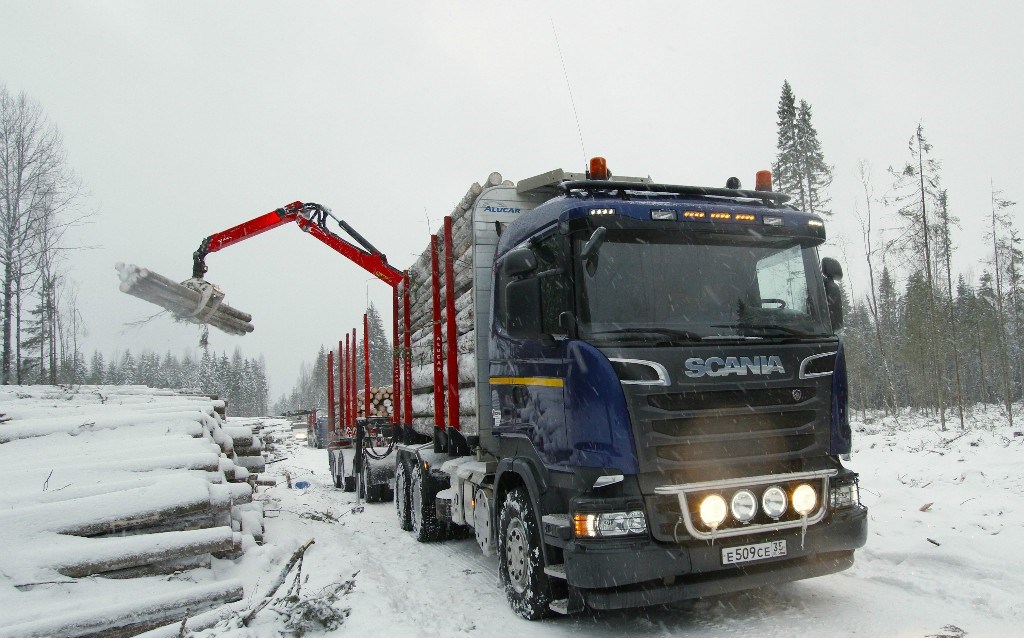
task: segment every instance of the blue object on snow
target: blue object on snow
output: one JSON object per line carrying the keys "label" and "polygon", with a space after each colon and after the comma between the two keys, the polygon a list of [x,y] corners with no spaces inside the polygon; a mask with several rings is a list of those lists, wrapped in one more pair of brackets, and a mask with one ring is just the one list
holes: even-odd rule
{"label": "blue object on snow", "polygon": [[309,487],[310,483],[306,481],[299,481],[293,484],[296,489],[304,489]]}

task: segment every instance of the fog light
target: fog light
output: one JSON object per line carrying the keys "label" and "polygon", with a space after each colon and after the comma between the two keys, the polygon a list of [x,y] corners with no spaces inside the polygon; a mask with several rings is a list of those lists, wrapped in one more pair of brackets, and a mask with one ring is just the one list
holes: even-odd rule
{"label": "fog light", "polygon": [[811,485],[805,483],[798,486],[794,491],[792,497],[793,509],[802,516],[805,516],[815,509],[817,502],[817,495],[814,489]]}
{"label": "fog light", "polygon": [[704,498],[699,507],[699,514],[702,521],[705,525],[713,529],[717,528],[725,520],[727,513],[727,505],[725,499],[721,496],[717,494],[711,494]]}
{"label": "fog light", "polygon": [[735,493],[731,499],[730,510],[733,517],[740,522],[746,523],[753,519],[757,512],[757,499],[751,491],[744,489]]}
{"label": "fog light", "polygon": [[780,518],[785,512],[787,508],[787,499],[785,491],[781,487],[773,486],[766,489],[762,496],[762,508],[768,516],[774,519]]}

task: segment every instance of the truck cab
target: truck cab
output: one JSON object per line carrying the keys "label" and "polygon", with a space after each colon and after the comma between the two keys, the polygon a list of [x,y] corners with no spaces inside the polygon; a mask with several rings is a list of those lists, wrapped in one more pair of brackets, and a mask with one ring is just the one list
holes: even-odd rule
{"label": "truck cab", "polygon": [[845,359],[837,331],[841,325],[838,262],[817,256],[826,236],[824,219],[788,206],[788,198],[759,183],[757,190],[652,184],[649,180],[610,177],[599,162],[582,180],[558,171],[519,182],[520,212],[502,225],[487,269],[477,260],[477,325],[487,320],[486,334],[477,334],[480,365],[479,433],[469,439],[472,454],[418,460],[440,466],[436,513],[439,521],[474,527],[482,549],[497,548],[502,580],[513,608],[526,618],[591,609],[610,609],[662,603],[822,575],[848,568],[866,539],[866,509],[859,504],[857,475],[841,463],[850,450]]}

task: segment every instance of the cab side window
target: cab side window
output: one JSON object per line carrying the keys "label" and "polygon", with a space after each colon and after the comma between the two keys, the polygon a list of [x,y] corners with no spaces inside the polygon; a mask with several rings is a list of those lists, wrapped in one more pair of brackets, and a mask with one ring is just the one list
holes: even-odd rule
{"label": "cab side window", "polygon": [[566,334],[566,330],[559,325],[559,316],[563,312],[572,310],[572,291],[570,279],[566,271],[569,263],[569,245],[567,239],[559,234],[555,233],[534,244],[533,248],[538,260],[537,276],[539,280],[541,295],[542,329],[545,334],[562,335]]}

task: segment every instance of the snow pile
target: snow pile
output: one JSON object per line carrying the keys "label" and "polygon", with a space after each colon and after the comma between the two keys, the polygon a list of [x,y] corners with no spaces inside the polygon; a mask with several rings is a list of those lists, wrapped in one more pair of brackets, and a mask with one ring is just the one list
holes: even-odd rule
{"label": "snow pile", "polygon": [[0,386],[0,465],[4,470],[4,486],[0,499],[0,636],[86,635],[124,626],[142,631],[242,597],[243,589],[239,580],[218,578],[212,569],[215,557],[234,558],[263,538],[263,504],[252,502],[256,476],[237,463],[241,449],[258,454],[262,444],[249,427],[225,428],[222,420],[223,401],[137,386]]}

